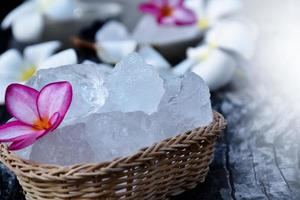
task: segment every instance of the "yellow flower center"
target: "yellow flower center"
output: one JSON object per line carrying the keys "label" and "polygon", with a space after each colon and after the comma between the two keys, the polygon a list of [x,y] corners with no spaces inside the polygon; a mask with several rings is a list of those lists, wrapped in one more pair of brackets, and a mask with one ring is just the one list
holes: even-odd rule
{"label": "yellow flower center", "polygon": [[207,18],[203,18],[199,20],[198,23],[198,27],[202,30],[206,30],[209,26],[209,20]]}
{"label": "yellow flower center", "polygon": [[208,59],[209,55],[213,52],[212,51],[218,47],[216,43],[212,42],[208,44],[208,48],[198,56],[198,61],[200,61],[200,62],[205,60]]}
{"label": "yellow flower center", "polygon": [[54,0],[38,0],[39,4],[41,10],[44,11],[48,9],[54,2]]}
{"label": "yellow flower center", "polygon": [[39,119],[35,122],[33,127],[34,127],[35,130],[46,130],[50,128],[51,127],[51,123],[50,123],[48,118],[44,118],[46,119]]}
{"label": "yellow flower center", "polygon": [[206,50],[200,54],[199,55],[197,58],[199,62],[206,60],[207,60],[210,54],[210,50],[208,49]]}
{"label": "yellow flower center", "polygon": [[22,71],[19,79],[23,82],[28,80],[34,75],[36,71],[36,67],[32,66],[33,67],[30,67]]}
{"label": "yellow flower center", "polygon": [[161,8],[161,12],[163,16],[163,17],[167,17],[172,16],[173,12],[173,8],[169,6],[164,6]]}
{"label": "yellow flower center", "polygon": [[209,42],[208,45],[209,49],[213,50],[217,48],[218,48],[217,42],[213,41]]}

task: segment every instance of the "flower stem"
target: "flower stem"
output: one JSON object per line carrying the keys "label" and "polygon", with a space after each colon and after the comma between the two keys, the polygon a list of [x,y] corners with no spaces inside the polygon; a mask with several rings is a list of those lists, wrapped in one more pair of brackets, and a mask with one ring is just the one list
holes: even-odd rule
{"label": "flower stem", "polygon": [[75,37],[71,37],[71,41],[74,46],[79,49],[83,48],[90,49],[96,51],[97,47],[96,49],[96,44],[92,42],[82,39],[78,37],[74,36]]}

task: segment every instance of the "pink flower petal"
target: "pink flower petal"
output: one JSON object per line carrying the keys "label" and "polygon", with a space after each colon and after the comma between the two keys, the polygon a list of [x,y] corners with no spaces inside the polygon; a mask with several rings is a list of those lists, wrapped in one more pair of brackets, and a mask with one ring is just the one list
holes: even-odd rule
{"label": "pink flower petal", "polygon": [[192,11],[188,9],[181,7],[182,8],[178,8],[174,10],[173,15],[175,17],[176,21],[175,23],[178,25],[190,25],[196,23],[197,19],[195,13]]}
{"label": "pink flower petal", "polygon": [[150,3],[155,5],[159,7],[161,7],[168,4],[168,0],[150,0]]}
{"label": "pink flower petal", "polygon": [[196,15],[195,14],[192,10],[185,8],[183,4],[183,0],[150,0],[150,3],[141,4],[139,8],[143,12],[149,13],[155,16],[159,24],[170,25],[174,25],[174,24],[179,26],[184,25],[190,25],[196,23],[197,19]]}
{"label": "pink flower petal", "polygon": [[27,147],[33,144],[36,140],[37,139],[35,134],[31,134],[33,135],[29,135],[25,138],[21,140],[15,141],[10,145],[8,149],[11,150],[19,150]]}
{"label": "pink flower petal", "polygon": [[52,126],[50,130],[51,131],[55,130],[60,124],[61,122],[61,118],[59,113],[57,111],[56,114],[55,112],[51,118],[50,117],[50,122]]}
{"label": "pink flower petal", "polygon": [[145,13],[149,13],[155,16],[159,14],[160,10],[161,9],[157,6],[153,4],[149,3],[143,3],[145,4],[140,4],[139,6],[139,10]]}
{"label": "pink flower petal", "polygon": [[35,123],[34,122],[39,118],[39,116],[36,104],[37,99],[38,95],[38,91],[26,86],[18,84],[13,84],[9,85],[6,91],[5,101],[8,112],[14,117],[22,122],[23,122],[30,125]]}
{"label": "pink flower petal", "polygon": [[38,110],[41,118],[45,118],[48,119],[52,118],[55,113],[59,113],[59,124],[60,124],[69,108],[72,100],[72,87],[70,83],[66,82],[55,82],[57,83],[52,83],[45,86],[41,91],[39,95],[37,100]]}
{"label": "pink flower petal", "polygon": [[1,126],[0,127],[0,142],[11,142],[15,140],[19,140],[22,139],[27,136],[35,133],[36,131],[30,126],[19,121],[11,121],[13,122],[9,122]]}
{"label": "pink flower petal", "polygon": [[169,6],[174,7],[182,7],[183,5],[184,0],[169,0],[168,3]]}

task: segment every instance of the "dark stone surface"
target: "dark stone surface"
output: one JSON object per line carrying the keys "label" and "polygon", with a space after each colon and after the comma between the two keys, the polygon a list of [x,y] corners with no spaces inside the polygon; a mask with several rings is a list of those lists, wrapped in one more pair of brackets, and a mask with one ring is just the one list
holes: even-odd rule
{"label": "dark stone surface", "polygon": [[7,169],[4,165],[0,163],[0,175],[1,173],[0,182],[0,199],[3,200],[21,200],[25,199],[20,186],[14,174]]}
{"label": "dark stone surface", "polygon": [[[0,200],[21,200],[25,199],[23,195],[22,191],[16,178],[14,174],[8,170],[0,161]],[[0,125],[9,119],[9,115],[6,113],[5,108],[4,106],[0,106]]]}

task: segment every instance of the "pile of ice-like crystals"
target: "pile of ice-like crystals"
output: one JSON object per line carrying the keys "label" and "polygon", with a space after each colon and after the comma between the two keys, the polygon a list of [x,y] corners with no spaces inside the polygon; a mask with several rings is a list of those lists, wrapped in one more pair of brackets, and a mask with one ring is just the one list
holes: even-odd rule
{"label": "pile of ice-like crystals", "polygon": [[28,84],[37,89],[41,89],[45,84],[56,81],[66,80],[73,84],[73,101],[70,109],[62,125],[56,130],[37,141],[33,146],[18,152],[19,155],[34,161],[52,164],[69,165],[77,163],[108,161],[121,156],[131,155],[141,148],[194,128],[207,125],[212,122],[212,113],[209,90],[200,77],[192,73],[187,74],[180,78],[162,78],[152,66],[145,64],[143,60],[138,54],[134,53],[123,60],[109,73],[105,72],[97,65],[72,65],[39,71],[35,77]]}

